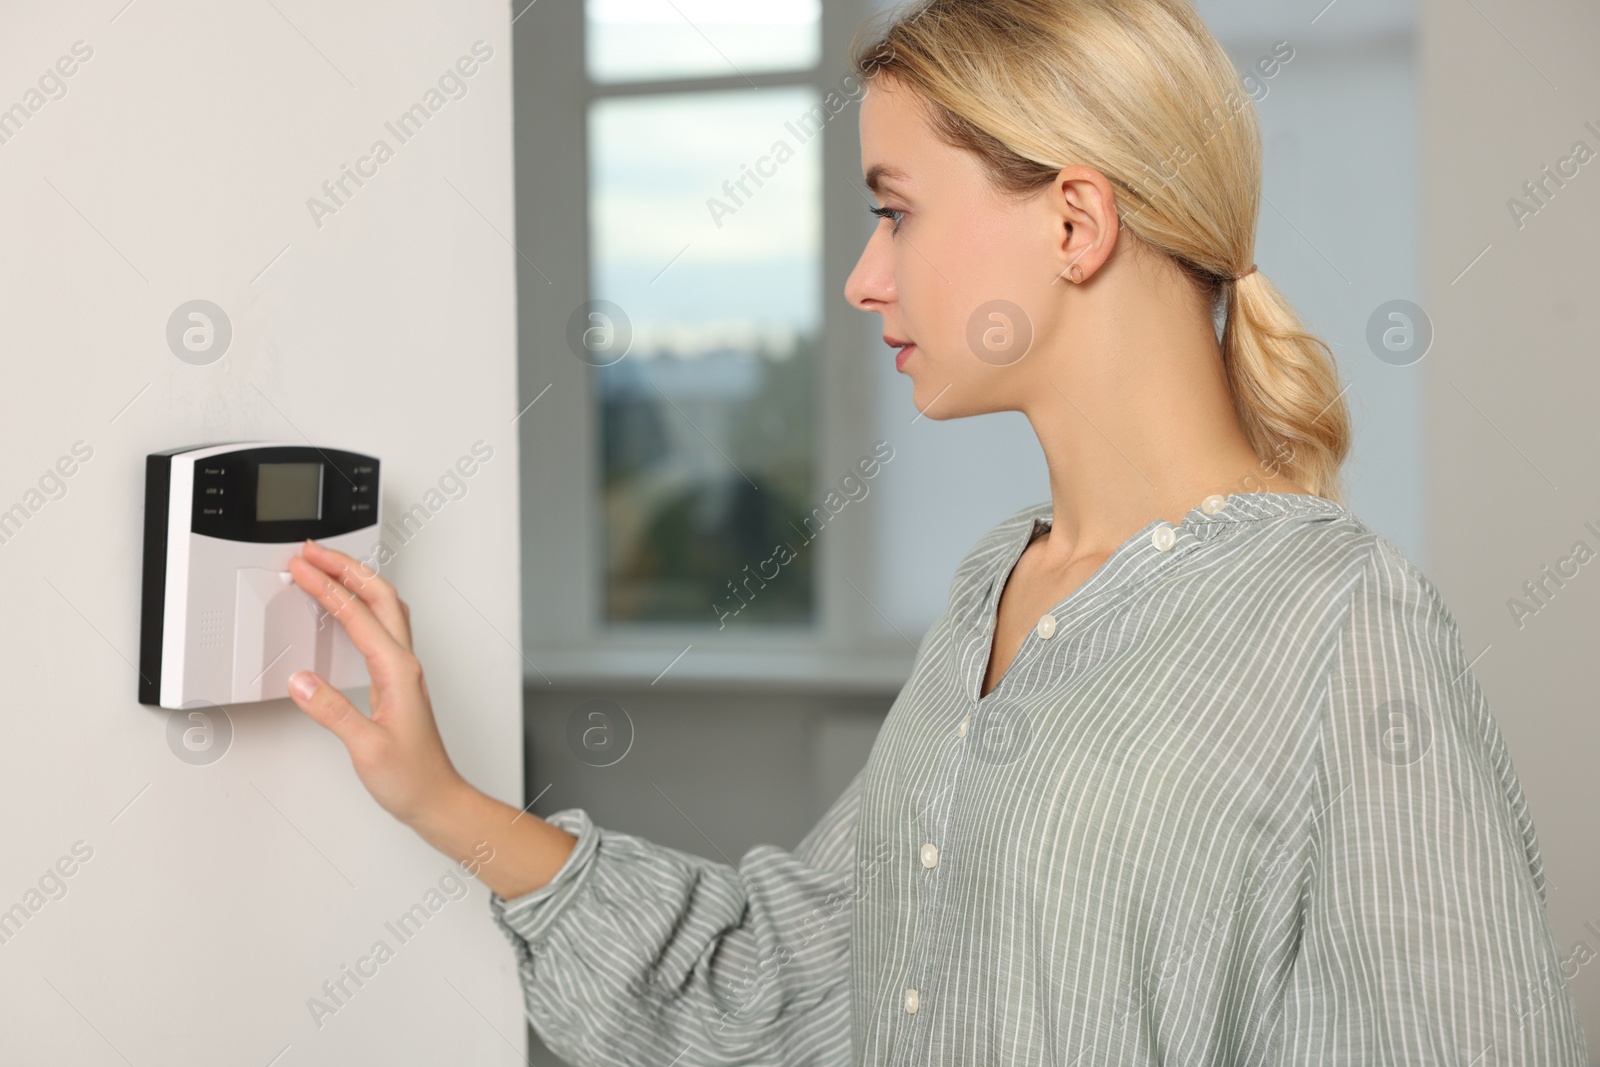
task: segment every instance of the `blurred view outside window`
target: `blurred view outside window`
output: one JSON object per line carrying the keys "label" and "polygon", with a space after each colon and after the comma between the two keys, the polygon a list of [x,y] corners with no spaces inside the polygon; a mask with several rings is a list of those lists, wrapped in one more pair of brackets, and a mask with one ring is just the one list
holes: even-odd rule
{"label": "blurred view outside window", "polygon": [[[821,325],[821,95],[805,75],[815,73],[820,51],[820,2],[799,0],[587,0],[585,62],[591,82],[611,87],[592,101],[588,113],[590,337],[600,440],[605,622],[715,622],[718,606],[741,607],[733,586],[764,563],[762,593],[740,611],[741,622],[813,623],[816,601],[812,552],[795,553],[771,578],[776,544],[800,544],[815,477],[817,341]],[[751,87],[746,74],[795,71],[795,84]],[[692,92],[671,84],[694,78]]]}

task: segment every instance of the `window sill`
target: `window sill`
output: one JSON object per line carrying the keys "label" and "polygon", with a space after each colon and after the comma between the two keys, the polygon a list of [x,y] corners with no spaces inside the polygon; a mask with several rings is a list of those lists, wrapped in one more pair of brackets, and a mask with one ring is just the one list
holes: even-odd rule
{"label": "window sill", "polygon": [[915,657],[910,649],[869,653],[810,650],[716,649],[693,646],[674,662],[681,649],[631,648],[535,648],[527,650],[524,666],[524,681],[526,686],[599,684],[633,686],[657,691],[714,688],[747,689],[754,687],[787,692],[897,693],[909,678]]}

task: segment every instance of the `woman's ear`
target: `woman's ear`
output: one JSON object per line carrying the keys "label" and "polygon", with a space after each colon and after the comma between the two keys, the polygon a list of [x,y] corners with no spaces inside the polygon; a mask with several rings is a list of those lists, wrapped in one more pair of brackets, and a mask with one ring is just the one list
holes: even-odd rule
{"label": "woman's ear", "polygon": [[1119,228],[1115,191],[1102,173],[1084,166],[1074,165],[1061,169],[1050,189],[1050,207],[1056,218],[1059,241],[1057,250],[1058,276],[1074,282],[1086,281],[1109,259],[1117,240]]}

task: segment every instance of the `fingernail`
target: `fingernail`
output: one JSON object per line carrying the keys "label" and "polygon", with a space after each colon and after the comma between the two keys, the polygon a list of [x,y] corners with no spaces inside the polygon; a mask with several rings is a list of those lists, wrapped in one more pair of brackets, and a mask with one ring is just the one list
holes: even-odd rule
{"label": "fingernail", "polygon": [[289,688],[293,696],[302,701],[309,701],[319,685],[319,681],[316,675],[309,671],[301,670],[292,675],[288,681]]}

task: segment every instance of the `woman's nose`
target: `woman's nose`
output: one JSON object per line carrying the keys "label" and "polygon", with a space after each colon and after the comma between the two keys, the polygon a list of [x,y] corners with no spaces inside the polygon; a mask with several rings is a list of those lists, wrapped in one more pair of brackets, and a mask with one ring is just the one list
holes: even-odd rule
{"label": "woman's nose", "polygon": [[845,284],[844,295],[853,306],[864,311],[879,311],[879,305],[893,300],[895,294],[891,264],[878,231],[873,232]]}

